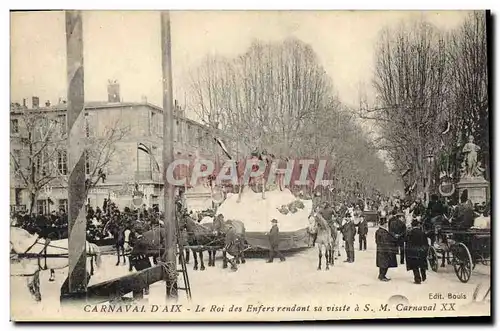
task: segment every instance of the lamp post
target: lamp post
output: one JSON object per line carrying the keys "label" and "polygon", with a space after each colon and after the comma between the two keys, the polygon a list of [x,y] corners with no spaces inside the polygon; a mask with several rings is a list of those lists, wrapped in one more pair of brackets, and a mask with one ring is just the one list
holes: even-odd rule
{"label": "lamp post", "polygon": [[427,204],[429,203],[430,199],[430,191],[432,176],[432,167],[434,160],[434,155],[431,153],[430,153],[424,157],[427,159],[428,165],[428,176],[426,188],[426,196]]}

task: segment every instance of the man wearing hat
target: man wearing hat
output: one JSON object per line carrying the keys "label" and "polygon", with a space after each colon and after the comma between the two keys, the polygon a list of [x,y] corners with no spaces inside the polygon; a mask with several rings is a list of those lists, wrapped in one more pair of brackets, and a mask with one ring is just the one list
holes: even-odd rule
{"label": "man wearing hat", "polygon": [[393,268],[397,267],[397,262],[396,255],[397,249],[396,238],[389,232],[388,228],[388,224],[386,220],[381,220],[380,225],[375,234],[375,239],[377,247],[376,252],[376,265],[379,269],[379,273],[378,280],[386,282],[390,280],[386,275],[389,268]]}
{"label": "man wearing hat", "polygon": [[272,263],[276,254],[279,257],[281,262],[285,261],[285,257],[282,254],[279,249],[279,232],[278,223],[277,219],[273,219],[271,220],[272,226],[268,234],[270,246],[269,257],[269,261],[268,259],[267,263]]}
{"label": "man wearing hat", "polygon": [[400,212],[396,207],[392,213],[392,217],[389,219],[388,228],[389,232],[396,238],[397,253],[399,253],[400,257],[400,264],[405,264],[405,242],[406,230],[407,230],[405,221],[404,220],[404,214]]}
{"label": "man wearing hat", "polygon": [[428,241],[426,236],[422,230],[418,221],[414,219],[411,223],[412,227],[407,234],[406,239],[406,266],[408,271],[412,269],[414,276],[414,284],[421,284],[421,282],[426,280],[427,260],[428,245]]}
{"label": "man wearing hat", "polygon": [[353,216],[348,211],[345,216],[345,223],[340,227],[345,243],[345,248],[347,259],[343,262],[352,263],[355,261],[354,245],[356,231],[356,227],[353,221]]}

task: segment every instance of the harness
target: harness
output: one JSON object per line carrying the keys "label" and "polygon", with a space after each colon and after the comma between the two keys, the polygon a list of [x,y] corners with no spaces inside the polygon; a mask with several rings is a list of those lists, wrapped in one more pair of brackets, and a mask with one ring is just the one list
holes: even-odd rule
{"label": "harness", "polygon": [[[36,257],[37,261],[39,270],[47,270],[47,259],[48,255],[47,253],[47,249],[50,245],[51,240],[49,239],[44,239],[46,240],[44,244],[43,243],[43,248],[37,253],[29,253],[33,247],[38,244],[42,244],[40,242],[41,237],[38,237],[33,244],[28,247],[25,251],[25,252],[18,254],[14,254],[18,257],[16,258],[20,258],[27,257],[25,258]],[[36,272],[33,274],[24,274],[14,275],[17,276],[22,276],[26,277],[28,276],[32,276],[37,273]],[[42,259],[43,258],[45,266],[43,268],[41,263]],[[56,246],[51,246],[54,247]],[[12,260],[12,255],[11,258]]]}

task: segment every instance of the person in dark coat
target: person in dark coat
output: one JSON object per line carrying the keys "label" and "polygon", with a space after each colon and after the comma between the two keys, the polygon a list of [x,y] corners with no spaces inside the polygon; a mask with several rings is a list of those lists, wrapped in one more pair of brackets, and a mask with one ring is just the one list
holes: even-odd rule
{"label": "person in dark coat", "polygon": [[341,226],[341,231],[343,235],[343,238],[345,242],[345,248],[347,259],[343,262],[352,263],[355,261],[354,245],[356,231],[356,227],[351,216],[348,212],[346,215],[346,223]]}
{"label": "person in dark coat", "polygon": [[445,209],[439,198],[436,194],[431,194],[431,199],[428,205],[426,213],[428,218],[432,223],[436,223],[436,218],[445,214]]}
{"label": "person in dark coat", "polygon": [[272,263],[276,255],[279,257],[281,262],[285,261],[285,257],[282,254],[279,249],[279,229],[277,223],[279,222],[275,219],[271,220],[272,226],[268,234],[270,246],[268,263]]}
{"label": "person in dark coat", "polygon": [[400,264],[404,264],[405,258],[405,246],[406,224],[403,219],[404,215],[395,210],[392,216],[389,221],[388,228],[389,232],[396,238],[397,252],[400,256]]}
{"label": "person in dark coat", "polygon": [[397,267],[397,261],[396,257],[397,247],[396,240],[392,234],[388,230],[388,226],[387,222],[383,221],[380,225],[375,234],[375,238],[377,247],[376,252],[376,265],[379,269],[379,274],[378,279],[382,281],[389,281],[390,279],[386,277],[387,272],[389,268],[393,268]]}
{"label": "person in dark coat", "polygon": [[424,217],[425,215],[426,210],[424,204],[423,206],[422,199],[418,197],[415,203],[415,204],[410,211],[412,212],[412,215],[414,218],[419,217]]}
{"label": "person in dark coat", "polygon": [[412,269],[414,276],[414,283],[419,284],[426,279],[427,262],[428,242],[427,238],[425,234],[421,229],[417,220],[413,220],[411,224],[412,227],[409,231],[406,236],[406,266],[408,271]]}
{"label": "person in dark coat", "polygon": [[363,217],[362,216],[361,220],[358,225],[358,232],[359,246],[359,250],[365,250],[366,252],[367,246],[367,242],[366,238],[368,231],[368,227],[366,219]]}
{"label": "person in dark coat", "polygon": [[[474,219],[475,217],[473,208],[469,202],[467,195],[463,194],[460,196],[461,204],[457,206],[454,212],[451,225],[453,229],[457,230],[458,232],[462,232],[471,228],[474,224]],[[455,237],[457,241],[464,241],[466,240],[461,233],[456,233]]]}

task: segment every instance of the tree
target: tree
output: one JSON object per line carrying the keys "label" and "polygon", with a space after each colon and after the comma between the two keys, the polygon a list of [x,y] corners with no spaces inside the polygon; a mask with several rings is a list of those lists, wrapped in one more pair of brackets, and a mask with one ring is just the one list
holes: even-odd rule
{"label": "tree", "polygon": [[39,193],[44,187],[57,178],[57,173],[52,166],[54,159],[58,159],[60,147],[65,139],[65,134],[62,130],[62,124],[59,118],[52,118],[48,116],[43,112],[39,111],[21,110],[19,115],[12,118],[14,130],[11,140],[11,158],[14,174],[26,188],[30,195],[30,213],[33,212],[36,199]]}
{"label": "tree", "polygon": [[450,97],[454,115],[450,119],[452,127],[450,136],[452,140],[449,145],[449,153],[452,159],[451,163],[455,165],[453,172],[458,175],[460,162],[462,161],[461,148],[467,141],[468,135],[473,135],[477,144],[482,148],[479,157],[486,169],[486,179],[491,178],[489,160],[490,156],[489,149],[489,114],[487,40],[486,27],[486,14],[483,10],[470,14],[459,28],[451,33],[448,42],[448,49],[450,77]]}
{"label": "tree", "polygon": [[394,164],[396,171],[401,172],[411,168],[412,177],[418,180],[418,188],[422,188],[425,183],[426,175],[426,155],[436,152],[440,145],[440,129],[450,107],[447,102],[448,88],[447,56],[444,37],[441,32],[425,22],[417,22],[410,26],[402,25],[395,29],[387,29],[382,34],[377,48],[375,74],[373,83],[377,94],[377,107],[370,109],[365,109],[362,117],[375,120],[380,129],[379,147],[387,151]]}
{"label": "tree", "polygon": [[377,155],[377,150],[371,144],[356,120],[353,112],[342,104],[336,96],[331,78],[325,72],[312,48],[298,39],[288,39],[282,42],[264,43],[255,41],[245,53],[233,59],[224,58],[219,56],[207,56],[202,64],[191,73],[190,80],[191,95],[190,106],[204,123],[212,125],[216,122],[233,140],[243,142],[250,151],[256,147],[282,157],[307,157],[327,159],[328,165],[327,171],[336,179],[336,187],[340,188],[356,182],[360,183],[358,189],[369,191],[377,187],[386,187],[395,183],[381,159]]}
{"label": "tree", "polygon": [[190,86],[194,97],[190,104],[203,123],[218,122],[223,130],[237,137],[251,150],[255,147],[266,148],[276,154],[288,155],[297,149],[299,133],[313,114],[330,101],[331,85],[325,71],[318,63],[316,56],[310,46],[294,39],[289,39],[284,42],[265,44],[255,41],[245,53],[234,59],[226,59],[214,56],[208,56],[202,65],[192,73]]}
{"label": "tree", "polygon": [[[65,114],[56,113],[43,110],[18,110],[10,113],[12,120],[15,124],[16,128],[11,135],[11,158],[14,177],[28,190],[30,197],[30,205],[29,212],[32,213],[37,198],[42,189],[51,183],[63,181],[67,183],[68,170],[67,165],[67,139]],[[119,120],[98,135],[90,135],[91,129],[87,123],[86,163],[87,183],[86,187],[87,191],[96,185],[99,179],[105,177],[106,166],[111,161],[116,149],[115,144],[127,134],[128,128],[119,128]]]}

